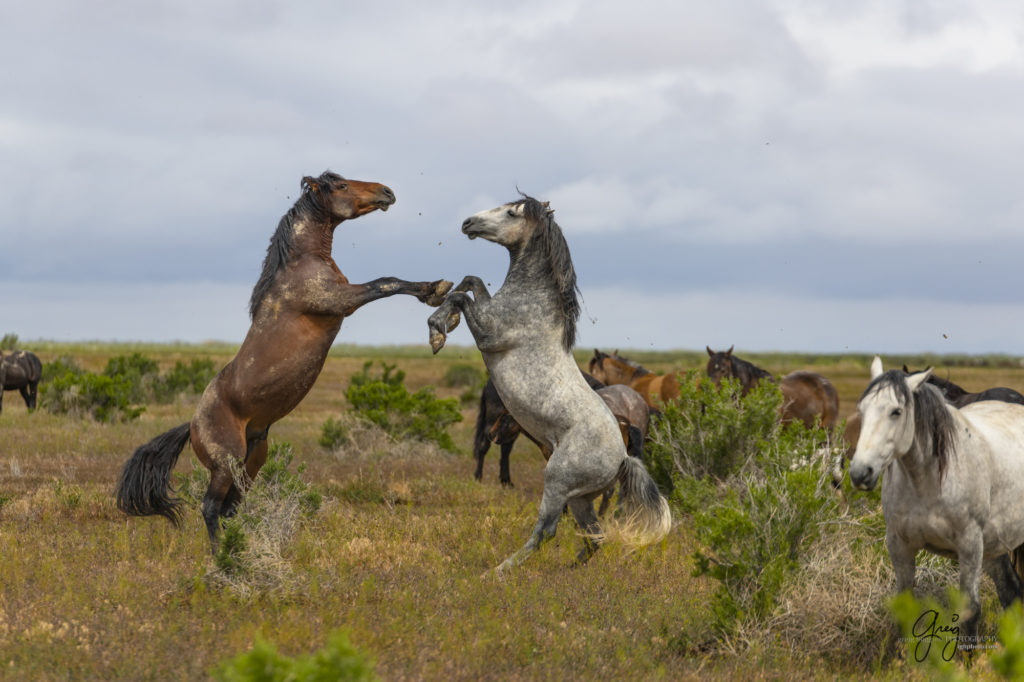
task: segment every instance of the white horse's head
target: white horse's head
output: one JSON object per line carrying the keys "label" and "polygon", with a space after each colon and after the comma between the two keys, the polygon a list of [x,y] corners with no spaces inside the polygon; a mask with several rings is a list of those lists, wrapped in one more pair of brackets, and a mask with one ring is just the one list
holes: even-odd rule
{"label": "white horse's head", "polygon": [[540,223],[540,219],[552,212],[547,202],[539,202],[528,197],[521,200],[479,212],[466,219],[462,225],[462,231],[471,239],[478,237],[509,247],[525,244]]}
{"label": "white horse's head", "polygon": [[871,363],[872,381],[857,404],[861,420],[861,428],[857,446],[849,467],[851,483],[857,488],[865,490],[873,489],[882,473],[894,459],[901,457],[911,450],[915,437],[915,405],[914,396],[926,382],[931,373],[931,369],[908,376],[898,370],[883,373],[881,361]]}

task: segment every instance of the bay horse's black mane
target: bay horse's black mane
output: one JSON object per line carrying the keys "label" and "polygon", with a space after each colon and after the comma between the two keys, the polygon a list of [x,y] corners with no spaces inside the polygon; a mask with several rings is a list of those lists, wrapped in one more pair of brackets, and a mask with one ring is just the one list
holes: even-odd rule
{"label": "bay horse's black mane", "polygon": [[931,442],[931,453],[938,465],[939,480],[941,481],[954,445],[954,422],[947,408],[947,403],[940,390],[932,384],[924,383],[917,392],[912,392],[907,381],[907,374],[900,370],[890,370],[873,379],[860,398],[887,387],[892,389],[901,403],[906,404],[913,402],[915,417],[915,437],[920,443]]}
{"label": "bay horse's black mane", "polygon": [[[295,222],[301,218],[317,222],[327,221],[327,214],[318,194],[312,191],[309,182],[312,178],[304,177],[301,182],[302,194],[293,206],[280,220],[277,229],[271,238],[263,264],[261,274],[252,292],[250,300],[250,319],[254,318],[258,307],[269,290],[277,274],[292,258],[292,244]],[[341,176],[326,170],[318,179],[322,182],[344,180]]]}
{"label": "bay horse's black mane", "polygon": [[558,300],[563,321],[563,345],[566,351],[571,351],[576,342],[577,324],[581,311],[578,296],[579,289],[569,249],[561,229],[554,220],[553,213],[545,203],[520,192],[522,199],[512,203],[513,206],[522,206],[524,217],[538,226],[531,241],[531,246],[536,238],[536,247],[541,251],[539,260],[541,268],[537,276],[550,278],[555,284],[558,294]]}

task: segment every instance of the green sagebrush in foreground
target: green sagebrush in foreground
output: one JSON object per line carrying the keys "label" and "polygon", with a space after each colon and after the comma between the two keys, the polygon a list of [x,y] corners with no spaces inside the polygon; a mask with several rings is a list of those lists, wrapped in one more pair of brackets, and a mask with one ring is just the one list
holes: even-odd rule
{"label": "green sagebrush in foreground", "polygon": [[[381,374],[375,378],[369,374],[373,361],[367,361],[360,372],[352,376],[346,395],[356,414],[380,427],[393,437],[399,439],[408,438],[434,442],[447,451],[456,452],[457,448],[447,430],[449,426],[462,420],[457,399],[438,399],[433,392],[433,387],[425,387],[410,395],[404,384],[405,373],[394,365],[381,362]],[[332,418],[323,423],[320,444],[331,449],[341,445],[348,439],[343,426]]]}
{"label": "green sagebrush in foreground", "polygon": [[744,397],[736,380],[723,380],[720,387],[691,371],[680,382],[680,398],[665,405],[653,429],[648,458],[650,470],[662,486],[671,490],[670,500],[678,510],[691,516],[700,548],[694,554],[697,575],[707,575],[720,583],[713,596],[711,626],[715,637],[727,637],[746,617],[763,618],[771,612],[788,579],[797,572],[802,551],[819,535],[821,523],[836,516],[836,500],[829,487],[826,460],[828,436],[822,429],[807,429],[801,423],[782,425],[777,418],[783,397],[775,383],[762,382]]}
{"label": "green sagebrush in foreground", "polygon": [[369,682],[378,679],[371,659],[352,645],[346,632],[336,631],[330,635],[324,647],[310,655],[302,655],[292,658],[280,654],[272,644],[258,637],[251,650],[222,663],[212,672],[212,677],[220,682]]}

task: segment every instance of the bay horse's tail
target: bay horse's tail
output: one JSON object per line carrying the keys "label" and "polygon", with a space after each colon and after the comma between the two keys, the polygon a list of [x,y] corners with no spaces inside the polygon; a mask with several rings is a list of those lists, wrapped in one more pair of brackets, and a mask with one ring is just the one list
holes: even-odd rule
{"label": "bay horse's tail", "polygon": [[623,513],[618,529],[626,543],[636,546],[643,546],[657,542],[666,536],[671,529],[672,519],[667,500],[661,494],[656,484],[647,471],[642,461],[627,455],[620,466],[618,478],[620,482],[620,503]]}
{"label": "bay horse's tail", "polygon": [[1024,545],[1018,547],[1010,552],[1010,557],[1014,570],[1021,581],[1024,581]]}
{"label": "bay horse's tail", "polygon": [[117,508],[129,515],[138,516],[161,515],[167,518],[176,526],[180,525],[181,517],[180,507],[181,500],[171,497],[170,474],[190,436],[191,422],[187,422],[158,436],[146,444],[139,447],[125,464],[116,489]]}

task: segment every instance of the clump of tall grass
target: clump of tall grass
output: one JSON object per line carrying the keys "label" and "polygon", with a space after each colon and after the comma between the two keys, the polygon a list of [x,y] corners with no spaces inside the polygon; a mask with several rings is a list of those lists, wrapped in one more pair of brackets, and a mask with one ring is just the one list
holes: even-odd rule
{"label": "clump of tall grass", "polygon": [[[219,547],[205,578],[208,583],[229,589],[243,597],[256,592],[290,594],[301,587],[302,579],[296,574],[286,556],[289,545],[301,523],[315,515],[321,506],[323,498],[318,489],[301,479],[306,467],[300,464],[293,473],[289,469],[294,457],[292,446],[288,442],[271,443],[266,462],[253,482],[246,481],[247,475],[240,465],[233,466],[236,487],[249,488],[232,517],[222,519]],[[189,503],[198,506],[209,482],[209,476],[205,469],[197,468],[187,476],[179,476],[177,480],[178,493]]]}
{"label": "clump of tall grass", "polygon": [[317,682],[331,680],[341,682],[371,682],[378,679],[373,660],[354,646],[343,629],[332,633],[324,647],[310,655],[291,657],[280,654],[273,644],[259,637],[251,649],[221,663],[211,672],[213,679],[223,682],[252,682],[256,681],[277,682]]}

